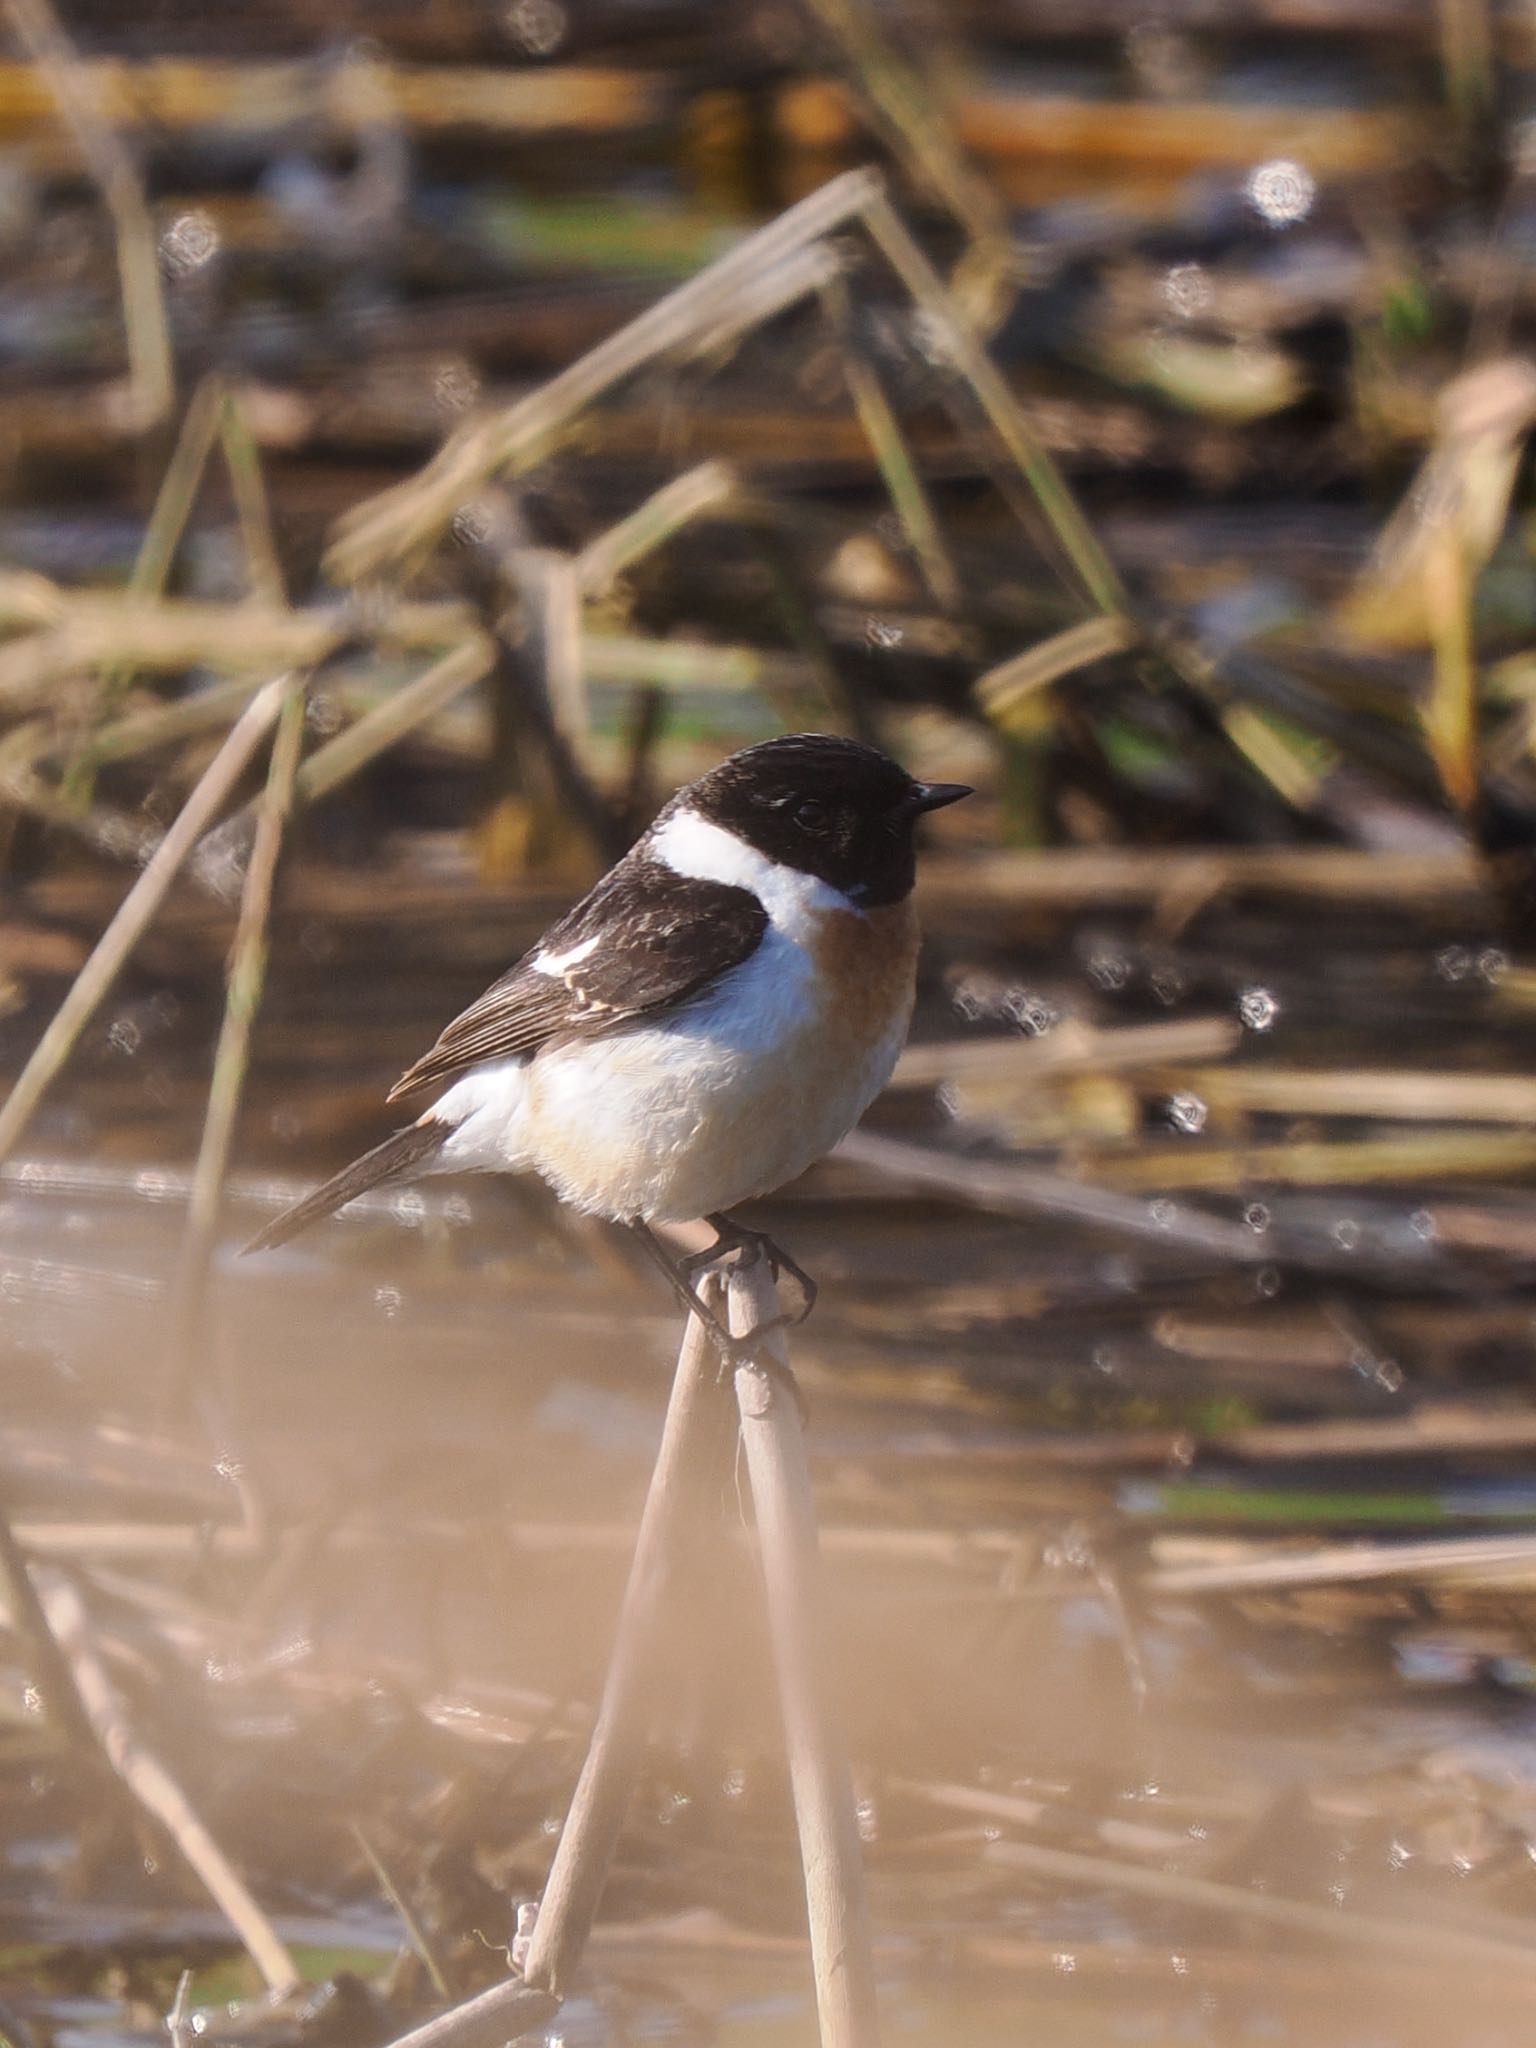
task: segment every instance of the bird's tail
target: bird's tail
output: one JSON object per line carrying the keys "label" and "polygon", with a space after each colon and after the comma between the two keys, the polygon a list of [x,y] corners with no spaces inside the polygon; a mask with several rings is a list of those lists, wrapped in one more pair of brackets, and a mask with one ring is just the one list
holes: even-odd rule
{"label": "bird's tail", "polygon": [[329,1215],[360,1194],[393,1180],[409,1178],[440,1150],[454,1128],[451,1123],[434,1121],[412,1124],[390,1136],[263,1227],[243,1249],[244,1254],[268,1250],[284,1244],[313,1223]]}

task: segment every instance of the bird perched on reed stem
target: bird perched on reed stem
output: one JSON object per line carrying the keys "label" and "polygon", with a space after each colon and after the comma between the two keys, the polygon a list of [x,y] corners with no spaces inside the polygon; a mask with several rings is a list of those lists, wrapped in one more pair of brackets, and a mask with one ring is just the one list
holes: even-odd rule
{"label": "bird perched on reed stem", "polygon": [[[971,792],[965,785],[920,783],[880,751],[843,738],[810,734],[780,737],[741,751],[676,794],[629,853],[509,971],[453,1021],[393,1088],[390,1101],[442,1083],[442,1093],[418,1117],[267,1225],[246,1249],[273,1248],[372,1187],[452,1172],[534,1170],[573,1208],[632,1226],[697,1311],[688,1273],[733,1248],[765,1249],[814,1295],[810,1281],[775,1245],[735,1223],[727,1212],[792,1180],[847,1133],[889,1078],[907,1031],[914,997],[918,934],[912,898],[917,820]],[[703,1217],[718,1231],[710,1251],[674,1267],[651,1226]]]}

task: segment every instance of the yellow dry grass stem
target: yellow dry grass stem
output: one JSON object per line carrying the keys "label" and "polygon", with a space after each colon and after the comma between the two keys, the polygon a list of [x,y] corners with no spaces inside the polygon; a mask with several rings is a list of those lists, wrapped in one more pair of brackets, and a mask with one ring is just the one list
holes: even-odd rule
{"label": "yellow dry grass stem", "polygon": [[[174,131],[268,132],[300,118],[328,120],[340,133],[356,127],[356,90],[345,69],[296,64],[160,58],[146,60],[94,59],[78,63],[79,85],[115,126]],[[569,66],[523,71],[507,68],[376,64],[372,65],[399,121],[418,132],[470,129],[507,134],[623,132],[660,117],[664,107],[664,81],[640,70]],[[0,142],[27,141],[49,131],[55,118],[53,97],[45,80],[29,64],[0,63]]]}
{"label": "yellow dry grass stem", "polygon": [[1099,1185],[1127,1192],[1162,1193],[1207,1190],[1229,1193],[1259,1184],[1320,1187],[1402,1183],[1449,1178],[1518,1178],[1536,1172],[1536,1131],[1463,1132],[1455,1131],[1351,1140],[1313,1140],[1185,1150],[1162,1146],[1143,1148],[1131,1157],[1095,1158],[1084,1166],[1083,1177]]}

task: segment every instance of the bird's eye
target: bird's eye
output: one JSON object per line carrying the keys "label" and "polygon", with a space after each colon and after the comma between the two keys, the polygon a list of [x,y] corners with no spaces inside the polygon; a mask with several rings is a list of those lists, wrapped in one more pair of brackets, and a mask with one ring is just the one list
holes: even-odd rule
{"label": "bird's eye", "polygon": [[823,829],[828,821],[829,813],[827,805],[822,801],[812,798],[799,803],[794,812],[794,822],[803,830],[814,833]]}

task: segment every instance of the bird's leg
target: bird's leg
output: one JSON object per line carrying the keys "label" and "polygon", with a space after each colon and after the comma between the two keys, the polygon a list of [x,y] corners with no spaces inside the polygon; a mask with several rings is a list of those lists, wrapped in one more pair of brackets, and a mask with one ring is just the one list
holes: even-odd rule
{"label": "bird's leg", "polygon": [[[688,1275],[715,1263],[722,1254],[739,1249],[747,1265],[760,1256],[772,1256],[763,1247],[770,1242],[759,1233],[739,1230],[733,1224],[720,1234],[730,1240],[675,1263],[643,1218],[630,1219],[629,1227],[665,1276],[686,1311],[697,1316],[710,1333],[721,1356],[721,1377],[742,1365],[753,1365],[786,1387],[794,1399],[803,1426],[809,1421],[806,1401],[792,1370],[772,1357],[758,1354],[757,1341],[769,1330],[782,1326],[789,1320],[781,1315],[740,1338],[730,1332],[690,1284]],[[706,1219],[719,1230],[715,1216]]]}
{"label": "bird's leg", "polygon": [[674,1262],[661,1242],[642,1218],[631,1218],[628,1226],[667,1280],[674,1293],[687,1312],[697,1316],[723,1350],[733,1347],[737,1342],[708,1305],[689,1283],[693,1261]]}
{"label": "bird's leg", "polygon": [[723,1212],[712,1212],[703,1218],[717,1233],[716,1243],[703,1252],[690,1255],[680,1261],[680,1270],[688,1276],[713,1264],[732,1250],[741,1250],[747,1263],[758,1254],[766,1258],[776,1280],[786,1271],[794,1280],[802,1293],[803,1303],[798,1314],[785,1320],[793,1326],[804,1322],[814,1308],[818,1293],[817,1283],[769,1234],[750,1229]]}

